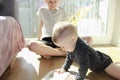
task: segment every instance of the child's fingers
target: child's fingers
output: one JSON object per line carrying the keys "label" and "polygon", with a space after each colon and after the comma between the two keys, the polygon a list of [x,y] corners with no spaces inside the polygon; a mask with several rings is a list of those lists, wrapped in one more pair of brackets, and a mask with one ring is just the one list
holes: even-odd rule
{"label": "child's fingers", "polygon": [[59,70],[57,69],[53,70],[56,72]]}
{"label": "child's fingers", "polygon": [[58,69],[54,70],[54,71],[60,74],[64,72],[66,72],[62,69]]}
{"label": "child's fingers", "polygon": [[59,69],[54,70],[55,72],[60,73],[62,71]]}

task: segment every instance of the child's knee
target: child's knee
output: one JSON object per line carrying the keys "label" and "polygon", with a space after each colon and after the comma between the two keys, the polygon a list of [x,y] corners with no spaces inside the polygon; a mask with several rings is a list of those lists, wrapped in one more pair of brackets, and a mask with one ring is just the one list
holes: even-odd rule
{"label": "child's knee", "polygon": [[29,50],[33,51],[34,47],[35,49],[36,43],[34,42],[30,42],[32,43],[29,43],[27,47],[28,47]]}

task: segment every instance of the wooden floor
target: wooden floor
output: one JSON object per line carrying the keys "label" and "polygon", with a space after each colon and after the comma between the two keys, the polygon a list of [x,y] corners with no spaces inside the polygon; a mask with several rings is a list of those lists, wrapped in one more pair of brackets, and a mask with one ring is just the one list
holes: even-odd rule
{"label": "wooden floor", "polygon": [[[0,79],[1,80],[41,80],[44,75],[45,77],[45,75],[48,71],[53,70],[57,68],[60,68],[61,66],[64,62],[65,57],[53,57],[50,59],[48,59],[40,58],[40,56],[35,54],[36,53],[31,52],[26,48],[24,48],[17,56],[16,63],[14,67],[12,68],[8,68],[1,78]],[[120,62],[120,56],[119,58],[120,53],[120,49],[119,47],[115,47],[110,45],[103,45],[101,46],[94,46],[95,49],[106,53],[112,57],[113,61],[118,62]],[[87,78],[91,80],[117,80],[113,78],[108,75],[104,72],[99,74],[97,74],[93,72],[88,71]],[[78,67],[77,67],[78,65],[74,63],[71,67],[70,70],[73,71],[77,71]]]}

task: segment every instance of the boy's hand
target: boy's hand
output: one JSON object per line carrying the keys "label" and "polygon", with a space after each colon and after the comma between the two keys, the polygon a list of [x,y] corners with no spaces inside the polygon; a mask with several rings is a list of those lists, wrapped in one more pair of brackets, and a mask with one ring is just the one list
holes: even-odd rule
{"label": "boy's hand", "polygon": [[60,68],[61,69],[57,69],[54,71],[60,74],[66,72],[64,69]]}

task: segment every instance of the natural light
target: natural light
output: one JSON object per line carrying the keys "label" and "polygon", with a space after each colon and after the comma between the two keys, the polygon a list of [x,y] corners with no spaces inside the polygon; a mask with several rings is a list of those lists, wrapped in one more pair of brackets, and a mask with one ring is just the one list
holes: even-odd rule
{"label": "natural light", "polygon": [[[72,22],[75,26],[76,24],[77,31],[78,29],[79,36],[105,36],[106,34],[108,14],[109,0],[84,0],[86,1],[82,0],[73,0],[75,1],[69,0],[62,0],[60,4],[60,6],[61,6],[65,9],[67,16],[66,20]],[[35,38],[37,37],[38,21],[36,14],[37,10],[42,6],[46,4],[42,2],[44,1],[42,0],[19,0],[20,6],[19,4],[20,9],[19,10],[20,22],[22,26],[23,33],[26,38]]]}

